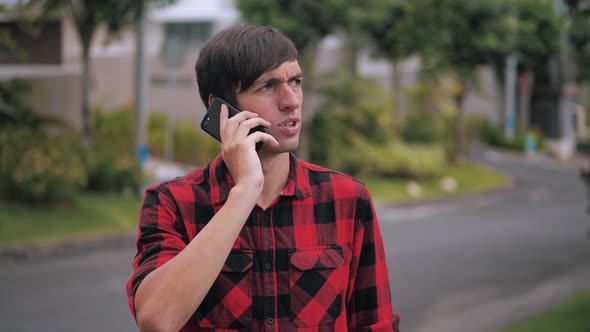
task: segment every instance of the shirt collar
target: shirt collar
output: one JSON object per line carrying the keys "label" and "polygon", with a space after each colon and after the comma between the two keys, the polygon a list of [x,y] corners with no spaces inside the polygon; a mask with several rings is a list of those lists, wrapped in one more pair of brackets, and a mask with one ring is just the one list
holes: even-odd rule
{"label": "shirt collar", "polygon": [[[215,205],[226,201],[230,191],[233,187],[235,183],[224,162],[220,154],[207,166],[208,177],[211,189],[211,203]],[[290,197],[297,199],[302,199],[311,195],[311,190],[308,179],[308,175],[305,168],[301,164],[293,153],[290,153],[290,169],[286,185],[281,193],[281,196]]]}

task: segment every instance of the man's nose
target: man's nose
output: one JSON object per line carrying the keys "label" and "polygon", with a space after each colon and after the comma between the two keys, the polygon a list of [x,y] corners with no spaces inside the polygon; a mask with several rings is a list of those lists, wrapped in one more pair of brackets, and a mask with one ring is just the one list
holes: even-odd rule
{"label": "man's nose", "polygon": [[285,84],[280,88],[279,101],[279,107],[281,111],[287,111],[299,108],[301,104],[302,93],[299,87],[294,87],[289,84]]}

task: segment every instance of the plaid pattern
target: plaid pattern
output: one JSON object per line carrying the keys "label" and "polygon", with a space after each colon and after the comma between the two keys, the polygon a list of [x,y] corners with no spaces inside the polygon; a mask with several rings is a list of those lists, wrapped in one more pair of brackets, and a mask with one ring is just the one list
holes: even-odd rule
{"label": "plaid pattern", "polygon": [[[399,315],[392,312],[386,263],[381,235],[370,196],[365,186],[351,177],[298,160],[291,154],[291,166],[287,184],[279,198],[265,211],[255,206],[235,243],[219,276],[201,304],[181,331],[349,331],[398,331]],[[133,303],[137,288],[146,275],[171,259],[187,245],[223,205],[234,183],[221,158],[217,157],[212,163],[185,176],[147,188],[140,216],[137,243],[138,252],[133,262],[134,272],[126,285],[131,311],[135,315]]]}

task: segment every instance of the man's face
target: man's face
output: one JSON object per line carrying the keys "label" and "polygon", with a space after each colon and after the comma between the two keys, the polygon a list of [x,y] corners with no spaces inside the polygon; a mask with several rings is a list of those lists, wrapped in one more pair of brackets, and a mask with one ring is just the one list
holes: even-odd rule
{"label": "man's face", "polygon": [[246,90],[239,93],[237,97],[239,108],[245,111],[255,112],[261,117],[270,122],[269,133],[280,143],[276,149],[267,145],[263,145],[262,151],[278,153],[287,152],[294,152],[298,147],[302,121],[301,112],[303,98],[302,85],[302,72],[297,61],[283,62],[279,67],[264,73]]}

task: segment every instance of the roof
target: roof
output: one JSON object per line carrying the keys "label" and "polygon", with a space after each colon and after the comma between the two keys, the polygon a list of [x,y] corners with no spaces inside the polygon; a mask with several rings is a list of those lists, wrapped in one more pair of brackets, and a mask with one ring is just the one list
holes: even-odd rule
{"label": "roof", "polygon": [[154,10],[150,16],[150,20],[159,22],[188,21],[231,21],[235,20],[240,16],[232,0],[211,0],[207,1],[185,0],[179,0],[174,4]]}

